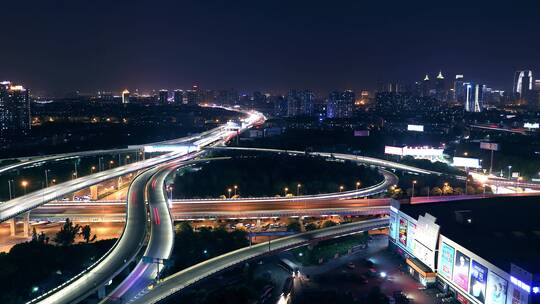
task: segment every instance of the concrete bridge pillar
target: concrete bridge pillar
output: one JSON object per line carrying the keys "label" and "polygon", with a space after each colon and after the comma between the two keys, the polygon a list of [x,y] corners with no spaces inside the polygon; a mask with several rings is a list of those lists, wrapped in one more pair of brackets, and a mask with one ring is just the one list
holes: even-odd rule
{"label": "concrete bridge pillar", "polygon": [[98,185],[94,185],[90,186],[90,194],[91,200],[97,200],[99,195],[98,194]]}
{"label": "concrete bridge pillar", "polygon": [[23,222],[23,233],[24,237],[26,237],[30,236],[30,232],[31,233],[29,220],[30,216],[30,211],[24,213]]}
{"label": "concrete bridge pillar", "polygon": [[14,218],[12,218],[8,220],[10,225],[10,236],[15,236],[16,234],[16,219]]}

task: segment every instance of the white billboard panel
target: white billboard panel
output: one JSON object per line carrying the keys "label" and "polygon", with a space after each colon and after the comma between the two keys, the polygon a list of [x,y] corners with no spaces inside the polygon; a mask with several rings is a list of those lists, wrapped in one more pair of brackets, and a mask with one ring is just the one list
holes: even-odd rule
{"label": "white billboard panel", "polygon": [[477,168],[481,168],[479,159],[475,158],[455,157],[453,159],[453,165],[457,167]]}
{"label": "white billboard panel", "polygon": [[401,147],[389,146],[385,146],[385,154],[394,155],[404,156],[403,155],[403,148]]}
{"label": "white billboard panel", "polygon": [[499,149],[500,148],[498,143],[482,142],[480,144],[480,148],[486,150],[498,151]]}
{"label": "white billboard panel", "polygon": [[409,124],[407,127],[408,132],[409,131],[420,132],[424,132],[424,126],[422,125],[413,125]]}
{"label": "white billboard panel", "polygon": [[538,123],[530,123],[526,122],[528,123],[524,123],[524,128],[535,129],[536,129],[540,128],[540,124]]}

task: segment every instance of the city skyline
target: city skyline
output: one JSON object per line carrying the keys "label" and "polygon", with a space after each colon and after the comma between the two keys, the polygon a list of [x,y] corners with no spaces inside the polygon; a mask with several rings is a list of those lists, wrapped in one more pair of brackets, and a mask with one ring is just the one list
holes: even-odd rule
{"label": "city skyline", "polygon": [[[185,2],[181,4],[166,2],[155,5],[141,1],[133,4],[96,2],[92,3],[66,3],[58,7],[38,3],[6,4],[10,12],[0,23],[9,30],[4,37],[8,42],[0,51],[0,56],[11,59],[4,63],[1,77],[25,84],[36,93],[54,95],[74,91],[88,92],[118,88],[139,88],[143,90],[166,88],[189,87],[194,84],[213,89],[234,87],[246,92],[259,91],[284,92],[291,88],[310,88],[318,92],[336,89],[375,89],[378,82],[414,82],[427,72],[434,74],[441,70],[447,75],[463,74],[494,87],[510,91],[515,70],[540,70],[536,54],[540,43],[534,37],[534,2],[525,10],[509,5],[481,3],[468,4],[466,11],[458,4],[440,9],[423,3],[386,5],[380,4],[352,4],[344,1],[337,5],[327,6],[304,2],[288,3],[256,3],[240,2],[224,4]],[[23,18],[28,21],[24,27],[13,27]]]}

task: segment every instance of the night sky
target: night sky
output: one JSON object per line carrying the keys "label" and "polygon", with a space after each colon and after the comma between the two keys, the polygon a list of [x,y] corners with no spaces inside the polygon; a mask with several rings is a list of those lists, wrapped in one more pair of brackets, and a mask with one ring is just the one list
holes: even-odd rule
{"label": "night sky", "polygon": [[94,92],[99,89],[118,91],[125,87],[131,89],[189,88],[193,83],[208,89],[236,88],[241,92],[261,91],[282,92],[290,88],[310,88],[320,92],[335,88],[374,89],[378,81],[412,82],[422,78],[427,71],[435,75],[441,68],[447,77],[461,72],[471,79],[496,88],[510,89],[514,70],[528,68],[540,76],[540,4],[536,1],[496,3],[492,1],[332,1],[129,1],[109,0],[77,1],[17,1],[0,5],[0,23],[2,30],[0,46],[0,78],[21,82],[35,92],[57,94],[75,90]]}

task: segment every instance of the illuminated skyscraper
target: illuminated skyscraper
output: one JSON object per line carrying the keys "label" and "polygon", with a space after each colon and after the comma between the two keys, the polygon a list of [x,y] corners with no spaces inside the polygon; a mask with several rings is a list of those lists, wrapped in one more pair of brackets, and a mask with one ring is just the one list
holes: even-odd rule
{"label": "illuminated skyscraper", "polygon": [[447,97],[447,93],[446,88],[444,76],[443,77],[442,71],[440,71],[436,78],[435,82],[435,86],[436,98],[440,101],[446,101]]}
{"label": "illuminated skyscraper", "polygon": [[528,91],[532,90],[533,88],[533,76],[532,71],[528,70],[521,70],[523,71],[518,71],[515,73],[513,91],[516,96],[520,98],[525,98]]}
{"label": "illuminated skyscraper", "polygon": [[291,90],[287,96],[287,116],[291,117],[296,116],[311,116],[313,113],[313,107],[315,98],[315,94],[312,91],[308,90],[299,91],[295,90]]}
{"label": "illuminated skyscraper", "polygon": [[130,101],[130,93],[126,88],[122,93],[122,104],[128,104]]}
{"label": "illuminated skyscraper", "polygon": [[327,118],[348,118],[353,116],[354,109],[355,105],[355,94],[352,90],[348,90],[343,92],[333,91],[329,95],[327,106]]}
{"label": "illuminated skyscraper", "polygon": [[0,82],[0,138],[3,139],[8,135],[14,135],[22,133],[25,134],[30,130],[31,126],[29,91],[20,85],[12,85],[11,82],[6,81],[4,82]]}
{"label": "illuminated skyscraper", "polygon": [[454,91],[453,93],[454,101],[460,102],[464,102],[465,98],[465,97],[464,76],[459,74],[455,76],[454,85]]}
{"label": "illuminated skyscraper", "polygon": [[422,82],[421,95],[425,97],[428,96],[429,96],[431,88],[431,84],[428,73],[427,75],[426,73],[425,77]]}
{"label": "illuminated skyscraper", "polygon": [[465,111],[470,112],[481,112],[483,109],[484,97],[484,93],[483,86],[466,82],[463,84],[465,88],[466,97],[465,104]]}

